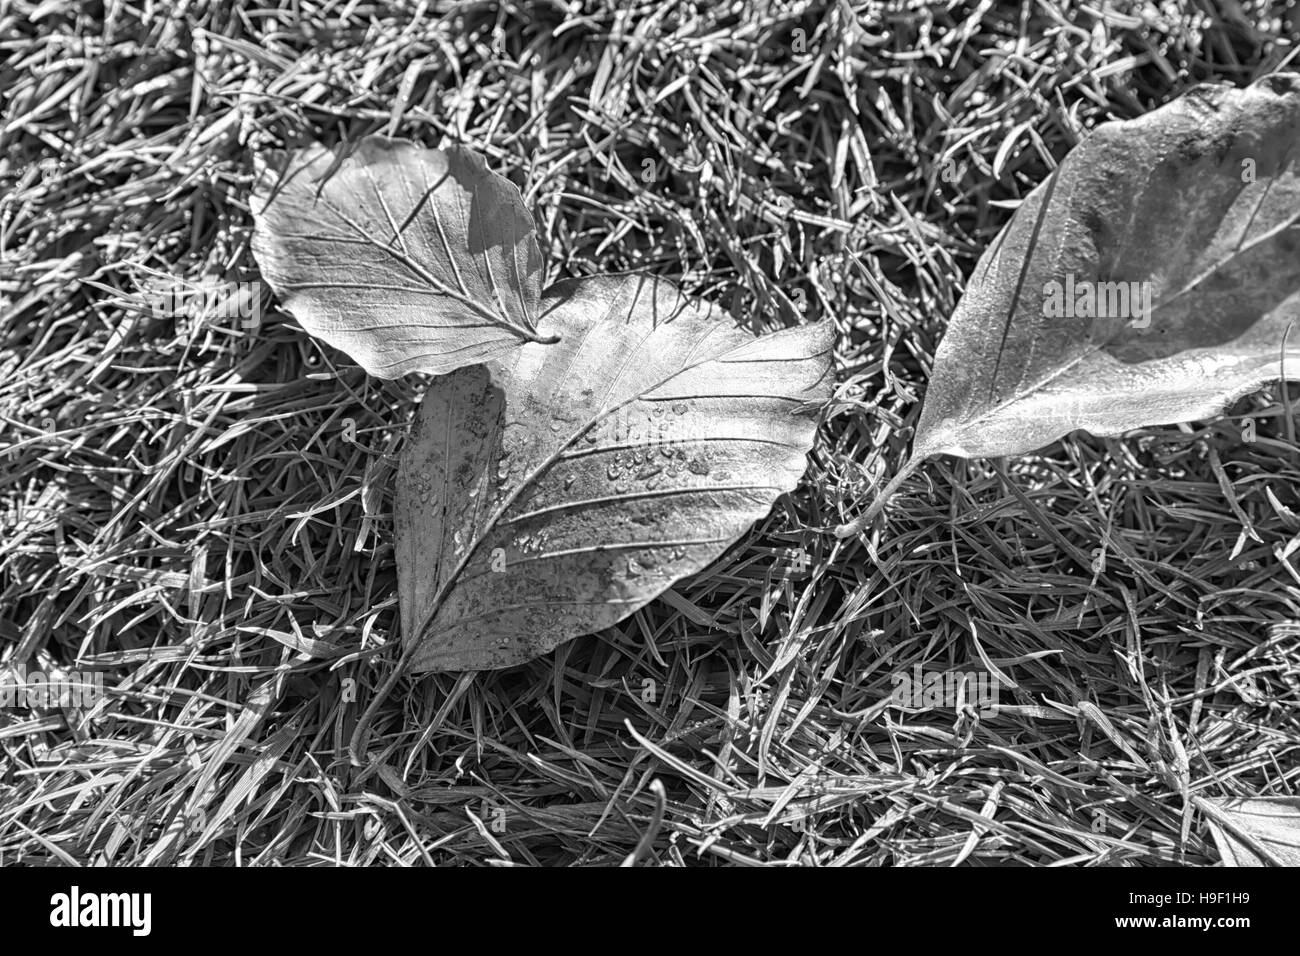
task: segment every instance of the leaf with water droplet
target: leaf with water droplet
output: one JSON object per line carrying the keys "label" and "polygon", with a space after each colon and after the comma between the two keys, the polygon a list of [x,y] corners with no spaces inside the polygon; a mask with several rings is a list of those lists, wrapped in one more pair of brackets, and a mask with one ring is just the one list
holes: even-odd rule
{"label": "leaf with water droplet", "polygon": [[1103,437],[1151,425],[1192,421],[1217,415],[1230,402],[1281,377],[1300,377],[1300,240],[1300,74],[1275,72],[1247,87],[1203,86],[1139,119],[1103,124],[1068,155],[1048,180],[1031,192],[978,263],[938,349],[909,459],[860,518],[836,530],[841,537],[857,533],[869,523],[896,487],[928,456],[997,457],[1033,451],[1078,428]]}
{"label": "leaf with water droplet", "polygon": [[[610,626],[661,594],[683,576],[704,568],[769,511],[778,496],[793,489],[805,469],[820,409],[831,394],[833,329],[827,322],[756,336],[711,307],[690,303],[667,281],[632,276],[566,280],[546,290],[538,333],[559,336],[559,345],[526,345],[496,364],[459,370],[431,382],[404,450],[397,480],[395,519],[403,641],[418,644],[411,667],[416,671],[483,670],[520,664],[572,638]],[[595,445],[584,439],[605,421],[647,421],[656,405],[683,409],[646,440],[677,439],[697,460],[724,464],[728,480],[653,464],[655,488],[628,480],[640,473],[620,456],[656,463],[652,445],[628,447],[627,430],[605,429]],[[507,407],[511,425],[531,438],[515,450],[509,479],[499,485],[482,477],[476,499],[448,475],[495,475],[503,453]],[[415,493],[414,475],[430,473],[437,500],[423,506]],[[573,416],[557,434],[548,427],[556,407]],[[514,556],[502,572],[491,567],[497,547]],[[457,556],[448,544],[457,530],[467,535],[465,552]],[[506,650],[496,644],[502,634],[516,638]]]}

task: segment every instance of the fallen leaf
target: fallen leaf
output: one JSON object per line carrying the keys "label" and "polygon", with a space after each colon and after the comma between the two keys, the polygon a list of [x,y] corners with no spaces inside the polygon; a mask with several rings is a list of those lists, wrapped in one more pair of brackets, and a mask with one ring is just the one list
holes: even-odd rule
{"label": "fallen leaf", "polygon": [[1254,867],[1269,865],[1300,866],[1300,798],[1278,797],[1274,798],[1224,798],[1203,800],[1211,807],[1205,814],[1211,833],[1225,866]]}
{"label": "fallen leaf", "polygon": [[1068,155],[1053,175],[1030,194],[981,259],[938,347],[910,459],[861,518],[836,530],[841,537],[861,531],[905,477],[929,456],[993,457],[1031,452],[1078,428],[1103,437],[1140,427],[1210,418],[1235,399],[1284,376],[1300,374],[1300,335],[1286,338],[1300,311],[1300,75],[1274,74],[1244,89],[1206,85],[1136,120],[1105,123]]}
{"label": "fallen leaf", "polygon": [[344,351],[369,373],[387,379],[413,372],[443,373],[500,356],[526,342],[541,341],[535,329],[543,261],[534,234],[534,223],[517,189],[506,179],[489,171],[483,158],[467,148],[426,149],[406,141],[370,135],[347,154],[316,145],[298,151],[259,157],[256,184],[250,201],[255,223],[252,247],[262,273],[288,311],[311,334]]}
{"label": "fallen leaf", "polygon": [[833,330],[827,322],[756,337],[710,307],[691,304],[668,282],[644,277],[605,277],[560,282],[547,291],[538,331],[559,336],[558,346],[526,345],[499,363],[459,370],[430,384],[401,456],[395,500],[396,550],[404,642],[421,642],[410,663],[413,671],[495,669],[525,662],[572,638],[610,626],[646,604],[683,576],[706,567],[800,481],[813,440],[818,410],[830,395]]}

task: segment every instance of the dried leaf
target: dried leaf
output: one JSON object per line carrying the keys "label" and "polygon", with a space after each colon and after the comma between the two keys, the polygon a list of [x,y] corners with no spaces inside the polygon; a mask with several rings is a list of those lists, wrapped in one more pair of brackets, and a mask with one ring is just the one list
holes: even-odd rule
{"label": "dried leaf", "polygon": [[1236,398],[1283,376],[1283,349],[1287,349],[1287,378],[1300,374],[1300,334],[1286,338],[1300,311],[1300,75],[1277,73],[1243,89],[1206,85],[1139,119],[1104,124],[1067,156],[1055,173],[1031,193],[979,262],[937,352],[910,460],[864,517],[837,530],[842,537],[863,527],[907,474],[929,455],[991,457],[1030,452],[1077,428],[1099,435],[1214,416]]}
{"label": "dried leaf", "polygon": [[818,408],[830,396],[833,329],[825,323],[755,337],[710,308],[691,305],[667,282],[638,276],[565,281],[548,289],[539,330],[560,336],[556,346],[526,345],[499,364],[460,370],[431,384],[418,413],[399,467],[395,506],[396,546],[404,640],[421,642],[412,670],[479,670],[511,666],[541,655],[568,639],[612,625],[720,555],[801,478],[813,439]]}
{"label": "dried leaf", "polygon": [[1225,866],[1254,867],[1269,865],[1300,866],[1300,798],[1254,798],[1208,799],[1202,802],[1210,805],[1206,816],[1212,836],[1219,850]]}
{"label": "dried leaf", "polygon": [[467,148],[425,149],[406,141],[373,136],[363,139],[348,156],[316,144],[287,156],[259,157],[257,182],[251,200],[255,226],[252,246],[262,273],[288,310],[308,332],[347,353],[372,375],[391,379],[410,372],[442,373],[500,356],[528,341],[540,341],[535,329],[543,265],[532,218],[515,186],[487,169],[483,158]]}

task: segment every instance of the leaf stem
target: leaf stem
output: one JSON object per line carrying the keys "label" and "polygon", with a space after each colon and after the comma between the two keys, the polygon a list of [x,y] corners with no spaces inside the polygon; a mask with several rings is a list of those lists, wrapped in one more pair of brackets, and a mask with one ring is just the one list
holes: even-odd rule
{"label": "leaf stem", "polygon": [[838,526],[834,532],[837,538],[843,539],[858,534],[872,522],[898,488],[919,466],[924,461],[926,456],[914,453],[884,487],[862,515],[850,522]]}
{"label": "leaf stem", "polygon": [[390,695],[397,682],[408,668],[421,642],[410,641],[394,668],[374,696],[359,720],[350,738],[348,748],[351,764],[357,767],[363,766],[358,755],[363,752],[368,742],[369,729],[378,708]]}

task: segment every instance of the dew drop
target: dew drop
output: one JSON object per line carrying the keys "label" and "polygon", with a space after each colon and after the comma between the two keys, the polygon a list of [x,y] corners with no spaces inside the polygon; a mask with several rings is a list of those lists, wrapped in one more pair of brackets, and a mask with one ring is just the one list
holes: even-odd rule
{"label": "dew drop", "polygon": [[687,412],[688,408],[687,404],[683,402],[675,402],[672,406],[672,411],[678,415],[683,415]]}

